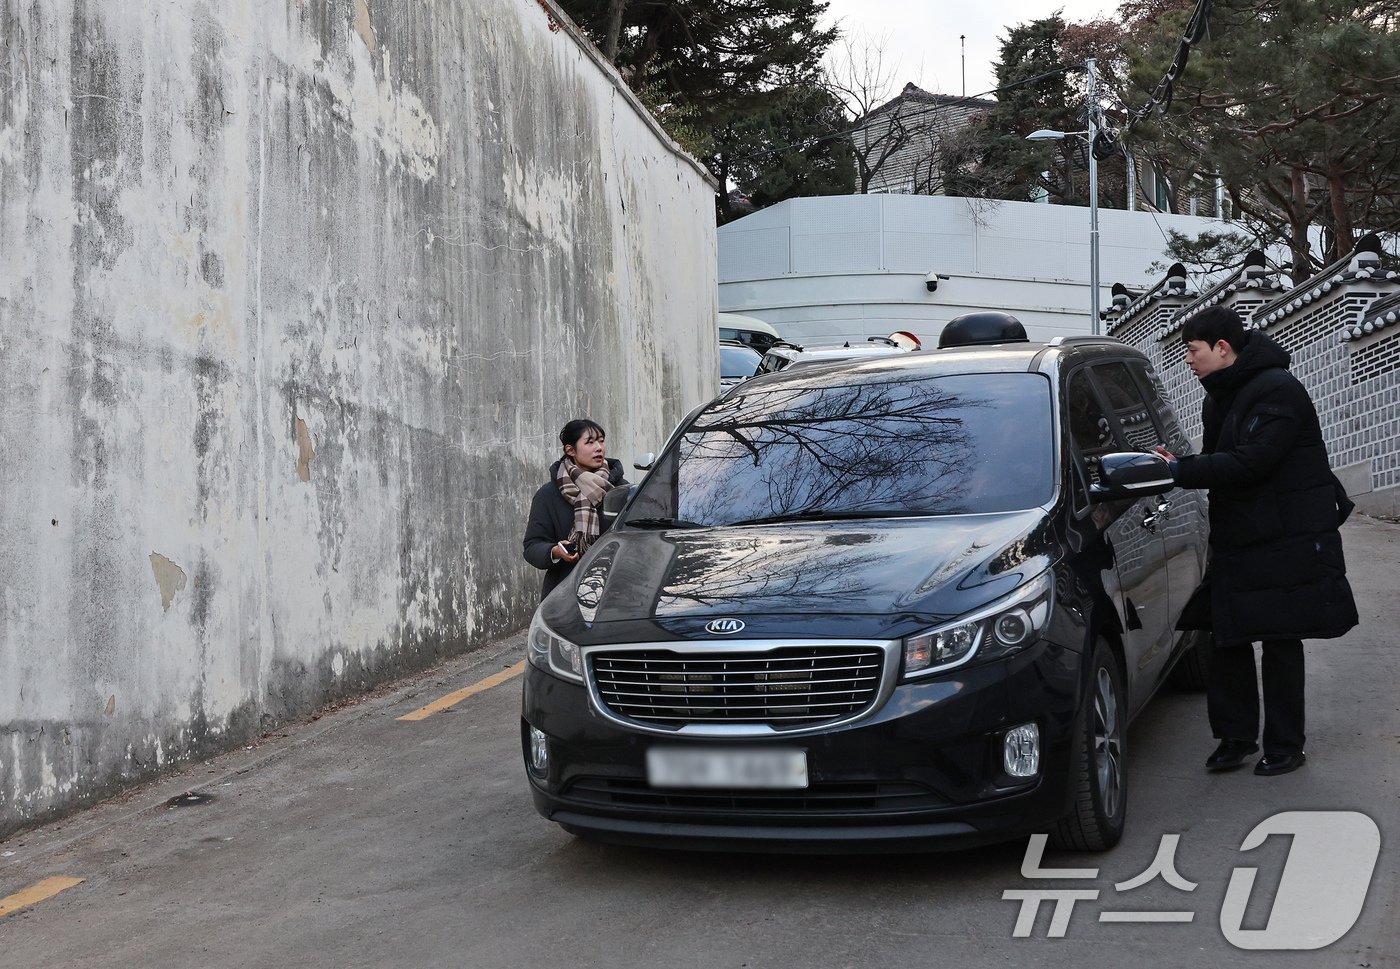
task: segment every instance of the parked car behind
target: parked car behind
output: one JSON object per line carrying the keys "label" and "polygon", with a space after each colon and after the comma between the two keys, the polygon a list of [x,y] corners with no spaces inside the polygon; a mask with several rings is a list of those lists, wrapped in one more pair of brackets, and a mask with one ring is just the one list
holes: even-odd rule
{"label": "parked car behind", "polygon": [[1127,725],[1180,663],[1188,678],[1199,674],[1202,641],[1175,633],[1173,619],[1201,576],[1207,541],[1202,495],[1174,488],[1164,461],[1143,451],[1159,441],[1178,454],[1189,447],[1146,356],[1112,339],[1078,336],[1040,344],[1013,342],[802,366],[752,380],[694,411],[677,429],[640,485],[609,497],[617,522],[537,611],[530,630],[521,727],[526,774],[538,812],[576,834],[621,843],[731,849],[836,851],[967,846],[1045,831],[1063,849],[1104,850],[1120,840],[1128,805]]}
{"label": "parked car behind", "polygon": [[762,359],[761,355],[752,348],[736,341],[720,341],[720,386],[722,391],[754,376]]}
{"label": "parked car behind", "polygon": [[906,331],[897,331],[886,337],[871,337],[864,343],[852,344],[848,341],[835,345],[802,345],[781,341],[769,348],[765,353],[758,369],[759,374],[773,373],[798,364],[821,363],[859,358],[866,358],[911,352],[922,347],[917,337]]}
{"label": "parked car behind", "polygon": [[739,314],[718,313],[719,339],[735,341],[751,347],[761,355],[781,340],[777,330],[770,324],[757,318]]}

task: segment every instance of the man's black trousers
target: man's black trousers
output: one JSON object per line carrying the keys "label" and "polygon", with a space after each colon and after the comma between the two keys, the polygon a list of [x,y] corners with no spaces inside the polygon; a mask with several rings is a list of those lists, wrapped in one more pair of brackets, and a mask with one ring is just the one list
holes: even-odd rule
{"label": "man's black trousers", "polygon": [[[1303,647],[1301,640],[1272,640],[1262,642],[1262,677],[1264,720],[1262,743],[1264,754],[1284,754],[1301,752],[1304,748],[1305,736]],[[1260,703],[1253,643],[1214,648],[1207,690],[1208,715],[1214,736],[1219,739],[1234,739],[1254,742],[1260,738]]]}

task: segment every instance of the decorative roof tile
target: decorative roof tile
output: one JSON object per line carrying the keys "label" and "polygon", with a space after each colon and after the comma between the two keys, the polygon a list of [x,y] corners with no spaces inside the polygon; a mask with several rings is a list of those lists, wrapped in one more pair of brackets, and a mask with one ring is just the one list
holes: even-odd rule
{"label": "decorative roof tile", "polygon": [[1166,276],[1143,294],[1134,294],[1120,285],[1115,285],[1113,307],[1099,315],[1107,321],[1109,332],[1123,327],[1162,300],[1170,298],[1188,298],[1197,295],[1188,290],[1188,282],[1184,267],[1178,263],[1170,267]]}
{"label": "decorative roof tile", "polygon": [[1197,299],[1181,308],[1166,332],[1170,332],[1181,327],[1194,315],[1208,308],[1220,304],[1235,293],[1284,291],[1285,285],[1277,274],[1270,271],[1262,251],[1254,250],[1247,254],[1241,267],[1206,291]]}
{"label": "decorative roof tile", "polygon": [[[1358,242],[1352,252],[1323,269],[1315,276],[1284,293],[1276,300],[1260,308],[1254,318],[1256,326],[1266,326],[1277,322],[1337,289],[1352,283],[1367,282],[1400,285],[1400,273],[1382,268],[1380,264],[1381,248],[1378,236],[1374,233],[1367,233]],[[1355,339],[1343,333],[1342,340]]]}
{"label": "decorative roof tile", "polygon": [[1360,324],[1344,329],[1340,338],[1344,342],[1354,341],[1400,323],[1400,291],[1379,300],[1371,306]]}

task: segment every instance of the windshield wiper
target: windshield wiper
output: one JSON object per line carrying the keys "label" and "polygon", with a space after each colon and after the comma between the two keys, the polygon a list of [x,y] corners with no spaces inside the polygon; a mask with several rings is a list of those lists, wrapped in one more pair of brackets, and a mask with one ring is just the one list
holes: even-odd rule
{"label": "windshield wiper", "polygon": [[729,523],[732,526],[738,526],[799,521],[872,519],[904,516],[910,513],[904,509],[881,509],[847,510],[824,509],[819,507],[815,507],[788,513],[752,518]]}
{"label": "windshield wiper", "polygon": [[625,526],[649,529],[676,528],[684,529],[706,527],[700,523],[682,519],[658,517],[630,519],[624,522]]}

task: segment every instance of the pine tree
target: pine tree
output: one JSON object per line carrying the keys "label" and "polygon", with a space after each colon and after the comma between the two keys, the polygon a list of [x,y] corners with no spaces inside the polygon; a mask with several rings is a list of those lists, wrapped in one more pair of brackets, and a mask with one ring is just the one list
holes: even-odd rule
{"label": "pine tree", "polygon": [[[856,169],[850,139],[843,134],[850,121],[840,101],[817,83],[804,79],[775,89],[761,107],[717,133],[711,167],[728,174],[758,209],[789,198],[822,195],[850,194],[854,190]],[[719,220],[727,221],[736,213],[722,203]]]}
{"label": "pine tree", "polygon": [[[1208,37],[1194,50],[1183,74],[1174,82],[1171,107],[1133,132],[1133,140],[1176,156],[1196,178],[1223,179],[1235,208],[1264,242],[1283,240],[1291,247],[1295,282],[1308,278],[1320,258],[1310,247],[1309,230],[1320,226],[1326,231],[1321,259],[1330,261],[1350,251],[1360,230],[1400,231],[1400,0],[1214,0]],[[1133,56],[1128,99],[1140,102],[1157,83],[1175,51],[1188,10],[1167,15]]]}
{"label": "pine tree", "polygon": [[1013,27],[1003,41],[996,71],[998,84],[997,105],[944,146],[945,187],[949,194],[1022,201],[1033,200],[1045,192],[1055,201],[1076,201],[1076,171],[1084,165],[1084,143],[1068,139],[1054,143],[1026,141],[1026,135],[1037,129],[1082,130],[1085,125],[1081,111],[1082,100],[1076,99],[1063,67],[1060,37],[1065,25],[1059,14]]}
{"label": "pine tree", "polygon": [[561,6],[612,60],[622,74],[669,129],[681,135],[681,143],[699,157],[710,154],[711,145],[704,143],[715,131],[761,112],[787,95],[779,90],[799,77],[815,77],[820,59],[837,35],[837,29],[818,26],[827,5],[819,0],[561,0]]}

